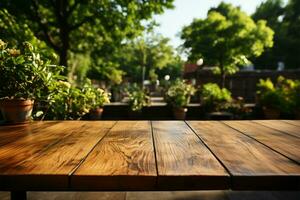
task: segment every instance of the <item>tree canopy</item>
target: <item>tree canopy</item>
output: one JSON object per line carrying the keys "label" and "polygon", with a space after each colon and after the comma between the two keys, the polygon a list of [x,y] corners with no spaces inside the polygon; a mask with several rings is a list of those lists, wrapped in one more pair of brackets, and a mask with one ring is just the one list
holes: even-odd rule
{"label": "tree canopy", "polygon": [[[168,72],[163,68],[170,68],[170,73],[176,74],[178,70],[172,69],[179,64],[182,65],[180,57],[176,55],[175,50],[169,43],[169,39],[151,32],[145,32],[144,34],[131,40],[128,40],[119,46],[114,53],[109,56],[108,55],[104,61],[103,58],[95,57],[96,61],[95,62],[99,64],[94,65],[88,75],[106,74],[105,75],[104,79],[108,79],[110,75],[111,76],[125,76],[131,79],[129,81],[141,83],[147,79],[155,82],[158,78],[158,74],[160,75],[164,72]],[[107,71],[103,74],[103,70]]]}
{"label": "tree canopy", "polygon": [[184,41],[183,47],[189,50],[189,55],[188,59],[191,61],[195,61],[202,57],[206,65],[215,66],[215,72],[221,75],[221,85],[224,87],[226,75],[234,73],[239,69],[238,67],[248,63],[250,58],[259,56],[267,48],[273,46],[273,36],[274,32],[266,25],[266,21],[260,20],[255,23],[252,18],[238,8],[226,3],[222,2],[219,6],[210,10],[207,15],[207,18],[203,19],[196,19],[189,25],[183,28],[181,37]]}
{"label": "tree canopy", "polygon": [[258,57],[253,59],[253,62],[256,68],[263,69],[276,69],[279,62],[284,62],[285,58],[284,53],[286,45],[286,27],[283,22],[283,18],[285,11],[284,5],[282,0],[268,0],[261,3],[257,8],[255,12],[252,16],[255,21],[263,20],[267,20],[267,25],[273,29],[275,34],[274,35],[274,46],[262,53],[262,55]]}
{"label": "tree canopy", "polygon": [[18,46],[22,44],[22,42],[27,41],[29,42],[38,48],[43,55],[49,59],[51,59],[54,64],[57,60],[55,52],[52,49],[48,47],[46,43],[38,39],[31,30],[28,26],[27,24],[19,23],[17,21],[14,16],[7,12],[7,10],[1,10],[0,8],[0,39],[3,39],[4,41],[8,41],[9,45],[12,46]]}
{"label": "tree canopy", "polygon": [[16,16],[19,24],[27,24],[32,33],[40,40],[44,42],[59,55],[61,65],[68,66],[69,52],[75,53],[90,52],[96,49],[105,53],[112,51],[113,47],[121,43],[124,38],[129,38],[140,33],[143,28],[142,21],[151,18],[153,14],[158,14],[163,12],[164,8],[171,8],[173,0],[149,0],[137,1],[115,0],[111,1],[105,0],[1,0],[0,5],[0,9],[5,9],[10,13]]}
{"label": "tree canopy", "polygon": [[290,0],[286,6],[282,0],[267,0],[257,7],[256,11],[253,15],[254,20],[258,20],[262,19],[267,21],[268,25],[273,29],[275,33],[274,38],[274,47],[270,49],[265,52],[260,56],[254,60],[255,66],[259,68],[268,69],[277,67],[278,62],[284,62],[287,69],[292,69],[300,67],[300,59],[298,53],[300,50],[300,19],[299,21],[300,13],[300,5],[299,1],[295,0]]}
{"label": "tree canopy", "polygon": [[300,58],[299,54],[300,50],[300,1],[298,0],[289,0],[289,2],[287,6],[286,5],[286,10],[284,18],[283,23],[285,23],[287,27],[287,33],[286,37],[287,47],[285,48],[286,58],[285,62],[289,69],[290,68],[300,68]]}
{"label": "tree canopy", "polygon": [[131,41],[122,49],[122,53],[119,54],[119,59],[122,70],[126,72],[127,76],[131,77],[135,82],[141,82],[146,79],[153,81],[158,80],[157,71],[162,69],[175,62],[176,57],[174,48],[169,44],[169,39],[159,35],[151,34],[143,37],[139,37],[135,40]]}

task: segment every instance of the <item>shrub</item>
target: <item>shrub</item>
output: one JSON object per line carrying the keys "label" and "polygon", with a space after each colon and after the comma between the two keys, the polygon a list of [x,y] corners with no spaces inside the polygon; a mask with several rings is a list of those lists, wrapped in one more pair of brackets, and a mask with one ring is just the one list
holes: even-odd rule
{"label": "shrub", "polygon": [[59,81],[55,84],[54,84],[52,89],[53,93],[49,100],[50,100],[49,105],[49,109],[46,114],[46,119],[63,120],[70,119],[79,119],[85,114],[89,112],[89,107],[87,103],[86,105],[87,100],[88,100],[82,90],[78,88],[73,86],[72,87],[70,83],[63,81]]}
{"label": "shrub", "polygon": [[88,79],[87,78],[86,82],[83,87],[82,90],[85,95],[87,99],[87,104],[89,105],[90,109],[95,109],[103,107],[104,104],[110,102],[110,93],[104,92],[106,91],[100,88],[96,88],[92,85],[90,80]]}
{"label": "shrub", "polygon": [[295,86],[292,91],[291,93],[292,95],[291,99],[292,103],[292,110],[299,112],[300,112],[300,80],[296,80],[298,81],[295,81]]}
{"label": "shrub", "polygon": [[15,48],[8,48],[7,44],[0,39],[0,79],[2,83],[6,83],[0,85],[0,98],[12,98],[35,99],[41,99],[45,95],[49,95],[49,87],[55,82],[58,77],[58,73],[64,68],[54,65],[51,65],[49,60],[42,57],[39,53],[37,49],[28,42],[23,42],[19,49]]}
{"label": "shrub", "polygon": [[296,91],[297,85],[297,81],[294,81],[290,79],[287,79],[281,76],[279,76],[275,84],[273,84],[273,83],[269,78],[265,80],[261,79],[260,80],[258,84],[258,89],[257,93],[258,97],[258,103],[261,107],[279,110],[280,112],[289,114],[292,113],[293,107],[294,106],[295,106],[296,99],[295,97],[297,93]]}
{"label": "shrub", "polygon": [[232,100],[231,93],[226,88],[222,88],[222,90],[217,84],[213,83],[206,83],[208,84],[204,84],[201,91],[201,102],[204,108],[208,111],[217,111],[224,110]]}
{"label": "shrub", "polygon": [[128,98],[129,98],[129,102],[128,102],[130,107],[132,111],[141,111],[143,107],[151,105],[150,104],[150,97],[145,90],[144,90],[136,85],[133,86],[127,90]]}
{"label": "shrub", "polygon": [[69,82],[63,81],[59,81],[52,85],[51,92],[52,90],[52,94],[49,99],[49,108],[46,114],[46,119],[64,120],[67,119],[72,120],[76,119],[80,119],[92,109],[99,108],[97,107],[102,107],[104,103],[109,103],[109,95],[105,91],[101,89],[97,89],[92,86],[90,80],[87,80],[82,88],[73,86]]}

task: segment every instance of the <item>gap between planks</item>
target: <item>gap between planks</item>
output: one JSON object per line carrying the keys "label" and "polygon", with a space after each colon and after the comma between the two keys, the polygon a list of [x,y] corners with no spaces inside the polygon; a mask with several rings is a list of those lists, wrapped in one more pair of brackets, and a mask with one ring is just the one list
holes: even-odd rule
{"label": "gap between planks", "polygon": [[[273,144],[268,141],[264,141],[267,140],[263,138],[259,139],[261,135],[261,133],[260,132],[255,132],[255,130],[252,130],[248,132],[231,122],[239,122],[239,121],[221,121],[221,123],[233,129],[250,138],[267,147],[273,151],[279,154],[300,165],[300,161],[296,159],[300,157],[295,156],[296,154],[294,151],[292,155],[290,152],[283,151],[282,144],[278,143],[276,145],[276,140]],[[267,134],[268,137],[272,137],[272,132],[276,134],[277,139],[278,139],[282,138],[287,140],[289,139],[284,137],[284,136],[299,140],[299,138],[289,134],[285,134],[285,133],[281,131],[276,129],[272,129],[272,128],[268,126],[264,126],[263,124],[254,122],[252,121],[246,121],[246,123],[249,122],[254,123],[255,129],[258,129],[257,131],[260,129],[258,128],[267,129],[268,131],[272,131],[271,134]],[[251,131],[255,135],[251,136]],[[294,144],[293,142],[294,146],[296,146],[295,142]],[[240,121],[242,124],[243,122],[244,121]],[[242,127],[244,126],[246,125],[242,125]]]}
{"label": "gap between planks", "polygon": [[68,176],[68,183],[70,189],[71,187],[71,177],[81,165],[86,159],[95,148],[103,139],[103,138],[107,136],[107,135],[110,131],[117,123],[119,121],[115,121],[115,122],[107,131],[104,135],[104,136],[100,138],[97,142],[86,155],[79,163],[79,164],[72,169]]}

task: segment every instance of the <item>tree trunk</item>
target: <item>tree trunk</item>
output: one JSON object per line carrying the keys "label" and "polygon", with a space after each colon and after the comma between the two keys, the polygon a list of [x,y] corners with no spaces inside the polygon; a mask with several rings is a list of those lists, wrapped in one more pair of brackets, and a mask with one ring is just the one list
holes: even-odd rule
{"label": "tree trunk", "polygon": [[70,36],[69,38],[70,32],[70,27],[68,23],[67,5],[67,1],[65,0],[61,1],[56,1],[56,15],[58,20],[60,32],[60,40],[61,44],[59,52],[60,60],[60,65],[64,66],[65,68],[61,75],[63,75],[67,76],[69,71],[68,66],[68,53],[70,46]]}
{"label": "tree trunk", "polygon": [[225,86],[226,74],[223,72],[224,73],[220,76],[222,76],[221,79],[222,77],[221,84],[221,88],[225,88]]}
{"label": "tree trunk", "polygon": [[64,75],[68,75],[68,62],[67,64],[68,56],[68,52],[67,54],[68,48],[62,47],[59,53],[60,61],[59,65],[60,63],[60,65],[65,67],[64,71],[61,73]]}
{"label": "tree trunk", "polygon": [[143,63],[142,70],[142,89],[144,89],[145,73],[145,69],[146,71],[145,66]]}
{"label": "tree trunk", "polygon": [[224,70],[224,66],[222,65],[220,65],[221,77],[220,84],[221,88],[225,88],[225,86],[226,74]]}

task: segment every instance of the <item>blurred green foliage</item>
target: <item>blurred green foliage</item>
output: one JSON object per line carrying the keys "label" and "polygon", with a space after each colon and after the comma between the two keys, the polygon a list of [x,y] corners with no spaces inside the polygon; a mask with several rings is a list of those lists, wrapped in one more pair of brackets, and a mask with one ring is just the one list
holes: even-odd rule
{"label": "blurred green foliage", "polygon": [[29,42],[24,42],[19,46],[15,48],[13,47],[8,47],[6,43],[0,39],[0,79],[2,83],[0,85],[0,98],[13,98],[34,99],[38,100],[46,98],[50,93],[49,89],[56,79],[60,77],[58,74],[64,68],[54,65],[52,65],[50,60],[41,56],[37,49]]}
{"label": "blurred green foliage", "polygon": [[[23,24],[28,27],[35,37],[44,42],[59,55],[61,65],[68,66],[63,74],[67,75],[69,71],[68,62],[70,58],[69,53],[84,53],[104,58],[114,52],[119,46],[124,39],[132,38],[140,34],[144,28],[142,21],[149,20],[153,14],[161,14],[165,8],[172,8],[173,0],[161,0],[129,1],[121,0],[117,1],[87,0],[50,0],[1,0],[0,5],[1,10],[5,9],[10,13],[14,15],[17,20],[17,24]],[[97,56],[91,53],[97,52]],[[10,26],[6,28],[10,29]]]}
{"label": "blurred green foliage", "polygon": [[196,90],[192,85],[187,83],[183,80],[177,79],[172,83],[166,93],[165,99],[168,104],[176,108],[183,108],[187,106],[190,102],[191,96],[195,94]]}
{"label": "blurred green foliage", "polygon": [[92,109],[103,107],[104,103],[109,103],[109,94],[103,90],[99,88],[95,88],[91,83],[91,81],[87,79],[83,87],[77,87],[72,85],[66,81],[58,81],[52,85],[51,90],[51,95],[47,103],[47,107],[44,111],[44,119],[59,120],[76,120],[80,119]]}
{"label": "blurred green foliage", "polygon": [[[130,82],[136,82],[140,83],[144,80],[149,80],[153,82],[162,77],[158,77],[158,73],[167,68],[172,69],[169,71],[165,71],[172,73],[173,66],[177,66],[179,64],[183,64],[179,56],[175,54],[175,50],[169,43],[169,39],[161,36],[162,35],[157,35],[152,32],[145,32],[144,35],[128,41],[125,43],[111,56],[109,61],[102,64],[107,66],[115,64],[115,66],[110,67],[123,71],[124,73],[119,75],[124,75],[129,78]],[[111,75],[114,73],[108,73]]]}
{"label": "blurred green foliage", "polygon": [[262,55],[255,59],[254,58],[254,63],[258,68],[265,69],[276,69],[278,62],[284,62],[287,69],[294,69],[300,67],[300,59],[298,53],[300,50],[300,22],[299,18],[300,16],[300,2],[297,0],[290,0],[286,6],[283,2],[283,0],[268,0],[262,3],[257,8],[255,12],[252,16],[255,21],[263,19],[267,21],[267,25],[272,28],[275,32],[274,39],[274,47],[265,51]]}
{"label": "blurred green foliage", "polygon": [[225,85],[225,78],[227,74],[232,74],[238,71],[239,67],[248,64],[251,57],[256,57],[262,54],[265,49],[273,46],[273,36],[274,32],[266,25],[266,21],[261,20],[256,23],[252,20],[252,18],[238,8],[226,3],[222,2],[219,6],[210,10],[207,15],[207,19],[196,19],[189,25],[183,28],[181,37],[184,41],[183,47],[189,50],[189,60],[194,62],[200,58],[203,58],[206,65],[211,66],[215,66],[215,73],[220,74],[221,78],[220,82],[223,88]]}
{"label": "blurred green foliage", "polygon": [[261,79],[258,84],[258,92],[257,90],[258,98],[258,102],[261,107],[269,108],[278,110],[282,113],[287,114],[292,114],[295,110],[295,109],[299,110],[299,93],[300,81],[296,81],[279,76],[275,84],[270,79],[266,79],[266,80]]}
{"label": "blurred green foliage", "polygon": [[143,89],[139,86],[137,84],[133,84],[132,86],[127,89],[127,92],[129,100],[128,102],[131,110],[136,112],[140,112],[141,111],[143,107],[148,106],[151,104],[151,100],[149,95],[148,95],[147,91]]}
{"label": "blurred green foliage", "polygon": [[201,102],[206,111],[210,111],[208,112],[215,111],[220,111],[226,109],[232,101],[231,92],[225,88],[221,88],[215,83],[208,83],[203,85],[200,91],[201,91]]}
{"label": "blurred green foliage", "polygon": [[58,58],[53,49],[49,48],[45,42],[39,39],[34,34],[27,24],[18,21],[15,16],[11,15],[8,11],[4,9],[0,9],[0,38],[8,43],[9,46],[19,46],[25,41],[29,42],[39,50],[39,54],[43,55],[43,57],[49,59],[52,63],[57,64]]}

